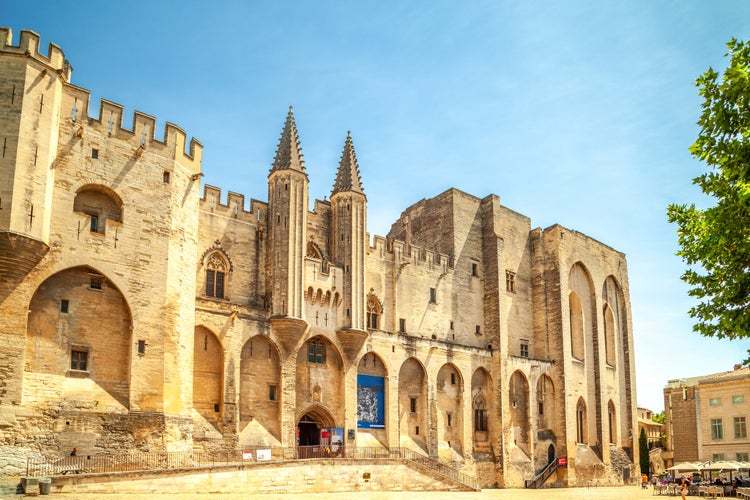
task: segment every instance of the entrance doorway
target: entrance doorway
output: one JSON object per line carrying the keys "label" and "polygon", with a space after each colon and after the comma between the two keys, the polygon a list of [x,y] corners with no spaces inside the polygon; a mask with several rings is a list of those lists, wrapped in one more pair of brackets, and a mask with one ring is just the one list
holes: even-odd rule
{"label": "entrance doorway", "polygon": [[298,446],[316,446],[320,445],[320,439],[321,429],[319,424],[307,413],[298,423],[299,435],[299,439]]}
{"label": "entrance doorway", "polygon": [[556,453],[555,452],[555,448],[553,444],[550,444],[548,448],[548,464],[554,461]]}

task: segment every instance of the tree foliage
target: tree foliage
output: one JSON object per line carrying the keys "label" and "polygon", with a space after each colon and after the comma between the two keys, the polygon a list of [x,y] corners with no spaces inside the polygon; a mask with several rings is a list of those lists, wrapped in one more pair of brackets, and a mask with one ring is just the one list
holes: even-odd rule
{"label": "tree foliage", "polygon": [[700,95],[704,100],[699,121],[700,134],[690,149],[691,154],[709,167],[708,171],[692,180],[705,194],[715,199],[715,204],[707,208],[697,208],[694,204],[686,205],[671,204],[668,208],[669,221],[678,225],[679,254],[689,267],[682,276],[682,280],[692,287],[688,293],[699,301],[689,312],[696,321],[692,330],[709,337],[734,339],[750,337],[750,70],[750,43],[733,39],[727,44],[729,63],[722,76],[711,68],[696,80]]}
{"label": "tree foliage", "polygon": [[639,439],[639,457],[641,474],[649,476],[650,468],[649,454],[648,443],[646,433],[644,428],[641,428]]}
{"label": "tree foliage", "polygon": [[658,413],[652,414],[652,420],[657,423],[664,425],[666,423],[666,419],[665,412],[662,412]]}

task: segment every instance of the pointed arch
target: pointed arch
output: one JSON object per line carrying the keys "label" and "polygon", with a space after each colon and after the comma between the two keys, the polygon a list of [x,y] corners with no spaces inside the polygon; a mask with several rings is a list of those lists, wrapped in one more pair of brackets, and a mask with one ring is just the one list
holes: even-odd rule
{"label": "pointed arch", "polygon": [[297,354],[296,369],[296,408],[302,408],[308,405],[321,405],[328,409],[337,421],[342,422],[344,413],[344,401],[343,397],[344,385],[344,365],[342,355],[335,343],[323,335],[315,335],[302,344],[300,350]]}
{"label": "pointed arch", "polygon": [[[371,351],[362,356],[357,367],[357,428],[362,429],[368,429],[372,432],[385,429],[385,425],[388,420],[387,409],[385,402],[386,394],[388,394],[388,368],[383,359],[376,352]],[[386,445],[386,436],[376,434],[376,438],[382,443]]]}
{"label": "pointed arch", "polygon": [[471,400],[473,419],[473,443],[474,451],[489,451],[489,439],[491,430],[490,419],[490,410],[493,406],[493,396],[492,380],[488,371],[485,368],[481,367],[475,370],[472,376],[471,383]]}
{"label": "pointed arch", "polygon": [[545,373],[539,379],[537,383],[536,395],[537,399],[537,425],[538,429],[551,430],[554,428],[555,402],[555,391],[554,384],[550,376]]}
{"label": "pointed arch", "polygon": [[246,426],[250,421],[255,421],[278,441],[281,437],[281,427],[280,423],[282,396],[281,361],[278,347],[269,338],[258,334],[248,339],[241,350],[240,361],[240,385],[239,410],[240,430]]}
{"label": "pointed arch", "polygon": [[320,403],[313,403],[308,406],[298,413],[297,422],[303,420],[306,416],[317,423],[322,427],[331,428],[337,427],[337,422],[332,410],[325,405]]}
{"label": "pointed arch", "polygon": [[224,363],[224,350],[217,336],[210,330],[203,326],[197,326],[194,331],[193,382],[193,408],[210,423],[220,430],[222,429]]}
{"label": "pointed arch", "polygon": [[[618,279],[611,275],[605,279],[602,291],[602,297],[612,313],[611,320],[615,326],[611,329],[615,347],[614,353],[617,370],[616,374],[620,387],[625,389],[619,391],[616,407],[622,410],[622,415],[630,415],[633,410],[633,379],[632,374],[634,370],[631,357],[632,349],[629,329],[627,303],[625,293]],[[633,437],[629,431],[629,425],[626,419],[619,418],[619,430],[617,434],[621,447],[633,449],[634,444],[633,439],[637,440],[637,436]]]}
{"label": "pointed arch", "polygon": [[[593,283],[589,271],[581,262],[577,262],[571,267],[568,280],[569,296],[569,303],[571,346],[571,353],[575,359],[597,362],[597,352],[598,340],[595,335],[596,317],[594,290]],[[593,353],[592,360],[586,360],[587,353]],[[586,345],[589,338],[591,345]]]}
{"label": "pointed arch", "polygon": [[612,367],[616,366],[616,358],[617,360],[615,343],[616,335],[616,325],[613,312],[608,303],[605,303],[603,307],[603,320],[605,343],[605,359],[607,364]]}
{"label": "pointed arch", "polygon": [[587,407],[584,398],[582,397],[578,399],[576,406],[576,443],[588,444],[588,428]]}
{"label": "pointed arch", "polygon": [[582,306],[579,297],[575,292],[571,292],[569,296],[569,309],[570,327],[571,349],[571,354],[575,359],[584,360],[585,354],[585,348],[584,319]]}
{"label": "pointed arch", "polygon": [[74,201],[73,211],[89,215],[89,232],[105,234],[106,221],[110,221],[122,223],[123,217],[123,202],[119,195],[114,191],[108,187],[97,184],[87,184],[78,188]]}
{"label": "pointed arch", "polygon": [[515,370],[511,376],[509,382],[509,397],[511,429],[511,435],[513,443],[529,455],[530,431],[529,396],[530,392],[527,377],[519,370]]}
{"label": "pointed arch", "polygon": [[322,252],[317,244],[313,240],[309,240],[307,245],[307,249],[306,256],[323,262],[323,256]]}
{"label": "pointed arch", "polygon": [[[64,383],[65,375],[88,379],[94,384],[96,393],[89,394],[92,398],[128,408],[132,373],[131,368],[136,343],[132,336],[132,312],[123,293],[106,275],[90,266],[75,266],[56,272],[45,279],[34,292],[28,305],[28,320],[26,324],[24,379],[34,379],[48,375],[59,375],[53,379],[46,378],[44,383],[48,385],[48,394],[58,394],[63,398],[67,396],[68,385]],[[24,399],[42,397],[35,394],[24,394]],[[53,386],[57,381],[61,381],[59,386]]]}
{"label": "pointed arch", "polygon": [[613,401],[609,399],[608,406],[608,418],[609,440],[610,444],[618,444],[617,425],[617,420],[616,409]]}
{"label": "pointed arch", "polygon": [[383,309],[382,303],[376,295],[371,291],[367,297],[367,329],[374,330],[382,329],[381,320]]}
{"label": "pointed arch", "polygon": [[[457,366],[452,363],[445,363],[438,372],[436,382],[436,395],[438,442],[438,449],[446,448],[454,450],[458,453],[462,453],[463,445],[463,377]],[[447,458],[451,458],[450,454]]]}
{"label": "pointed arch", "polygon": [[401,445],[408,448],[416,446],[423,451],[427,451],[428,420],[427,377],[426,371],[421,363],[415,357],[409,357],[401,366],[399,372],[399,426],[402,439]]}

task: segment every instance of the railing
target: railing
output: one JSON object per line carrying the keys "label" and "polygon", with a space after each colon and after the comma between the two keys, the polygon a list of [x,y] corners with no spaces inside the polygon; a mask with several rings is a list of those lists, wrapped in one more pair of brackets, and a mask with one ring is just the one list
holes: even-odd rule
{"label": "railing", "polygon": [[475,491],[479,490],[478,482],[476,479],[461,472],[438,461],[417,453],[410,449],[406,448],[390,448],[391,455],[395,450],[400,454],[400,458],[419,464],[451,480],[459,483]]}
{"label": "railing", "polygon": [[405,448],[392,448],[370,447],[348,448],[332,446],[302,446],[291,448],[257,448],[210,453],[196,452],[172,452],[132,453],[117,455],[101,455],[66,457],[52,460],[36,459],[27,459],[27,477],[40,477],[82,473],[93,474],[102,474],[120,472],[151,471],[238,465],[269,462],[283,462],[312,459],[335,459],[339,460],[354,459],[376,460],[381,459],[402,459],[422,466],[448,479],[459,483],[474,490],[478,490],[478,483],[476,479],[438,461]]}
{"label": "railing", "polygon": [[550,476],[556,472],[559,466],[556,458],[548,464],[545,467],[534,479],[526,481],[526,488],[532,489],[536,489],[543,485]]}

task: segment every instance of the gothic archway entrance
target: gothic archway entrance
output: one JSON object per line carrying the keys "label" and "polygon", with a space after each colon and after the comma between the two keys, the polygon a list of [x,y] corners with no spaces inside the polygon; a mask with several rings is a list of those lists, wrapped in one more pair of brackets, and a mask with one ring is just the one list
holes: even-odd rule
{"label": "gothic archway entrance", "polygon": [[548,464],[554,461],[555,459],[556,454],[555,452],[555,448],[553,444],[550,444],[548,448],[547,458],[547,462]]}
{"label": "gothic archway entrance", "polygon": [[320,405],[316,405],[308,409],[302,414],[297,423],[297,437],[298,453],[301,458],[313,458],[321,456],[329,456],[333,451],[338,452],[343,444],[343,429],[337,429],[335,420],[329,411]]}

